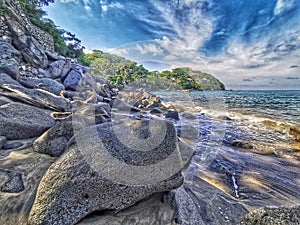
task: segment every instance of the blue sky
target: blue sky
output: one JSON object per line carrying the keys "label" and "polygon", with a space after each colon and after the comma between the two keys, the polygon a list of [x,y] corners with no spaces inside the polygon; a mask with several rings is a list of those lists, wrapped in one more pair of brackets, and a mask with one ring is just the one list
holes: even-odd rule
{"label": "blue sky", "polygon": [[300,89],[300,0],[129,0],[56,0],[56,2],[45,8],[50,18],[55,21],[57,25],[76,34],[82,41],[88,50],[99,49],[117,54],[144,64],[148,69],[167,69],[178,66],[187,66],[214,74],[224,82],[227,88],[238,89]]}

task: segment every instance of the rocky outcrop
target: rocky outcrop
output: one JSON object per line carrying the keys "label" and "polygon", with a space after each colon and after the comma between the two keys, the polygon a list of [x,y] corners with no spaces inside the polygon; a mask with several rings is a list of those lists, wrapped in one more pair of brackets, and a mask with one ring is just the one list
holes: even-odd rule
{"label": "rocky outcrop", "polygon": [[0,136],[4,136],[8,139],[22,139],[34,137],[39,137],[44,132],[55,124],[54,119],[50,117],[49,113],[42,109],[35,107],[19,103],[11,103],[0,106]]}
{"label": "rocky outcrop", "polygon": [[12,26],[11,22],[12,22],[23,30],[25,30],[25,33],[28,34],[38,42],[41,47],[41,49],[43,49],[47,51],[54,51],[54,44],[53,37],[49,34],[30,22],[28,18],[23,12],[18,2],[19,1],[11,0],[1,0],[1,2],[5,7],[7,14],[3,16],[1,16],[2,25],[0,31],[1,36],[5,36],[7,38],[13,38],[9,35],[11,35],[11,30],[8,29]]}
{"label": "rocky outcrop", "polygon": [[[171,122],[156,120],[146,116],[147,112],[156,107],[161,107],[160,99],[142,90],[134,96],[126,97],[117,98],[118,90],[111,87],[107,80],[90,75],[88,68],[78,64],[76,60],[58,55],[53,50],[53,41],[47,34],[31,24],[15,1],[1,0],[7,7],[6,15],[0,17],[0,23],[3,24],[0,40],[0,150],[0,209],[5,215],[0,221],[3,225],[18,224],[22,225],[47,224],[58,224],[65,225],[74,224],[95,211],[104,211],[119,212],[159,192],[166,192],[178,187],[183,183],[182,168],[188,163],[193,152],[189,147],[178,140],[176,129]],[[115,115],[122,115],[122,119]],[[23,211],[17,212],[17,208]]]}
{"label": "rocky outcrop", "polygon": [[300,218],[300,205],[293,207],[272,207],[274,208],[265,207],[254,210],[246,216],[240,224],[241,225],[284,225],[294,225],[299,224]]}
{"label": "rocky outcrop", "polygon": [[[168,191],[180,186],[184,180],[178,172],[182,169],[175,166],[180,165],[180,156],[178,150],[176,132],[172,123],[161,121],[155,121],[149,126],[149,122],[131,121],[121,125],[115,125],[108,123],[85,128],[74,136],[73,143],[67,148],[66,153],[55,162],[48,170],[41,181],[29,218],[29,223],[33,225],[38,224],[74,224],[90,213],[97,210],[107,210],[120,211],[149,196],[154,193]],[[162,168],[159,162],[165,159],[165,164]],[[151,130],[151,138],[147,129]],[[140,144],[138,139],[143,140]],[[166,126],[165,130],[160,128]]]}

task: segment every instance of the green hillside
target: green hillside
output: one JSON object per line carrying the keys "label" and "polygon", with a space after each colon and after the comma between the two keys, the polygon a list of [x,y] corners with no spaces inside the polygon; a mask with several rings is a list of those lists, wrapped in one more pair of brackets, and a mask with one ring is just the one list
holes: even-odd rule
{"label": "green hillside", "polygon": [[85,54],[84,60],[91,68],[92,74],[98,76],[102,76],[108,79],[113,86],[133,85],[143,87],[147,87],[153,90],[176,90],[180,89],[203,90],[225,90],[225,85],[212,75],[210,74],[188,68],[177,68],[160,72],[156,71],[149,71],[142,66],[137,64],[137,63],[115,55],[103,52],[99,50],[95,50],[91,53]]}

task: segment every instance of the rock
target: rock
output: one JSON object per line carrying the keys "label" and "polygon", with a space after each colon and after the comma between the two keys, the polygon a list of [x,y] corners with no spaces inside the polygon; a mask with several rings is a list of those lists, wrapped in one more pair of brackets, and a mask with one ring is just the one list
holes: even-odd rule
{"label": "rock", "polygon": [[39,107],[49,109],[60,111],[70,111],[70,102],[69,100],[55,95],[47,91],[39,89],[28,89],[24,87],[13,85],[1,85],[0,83],[0,95],[7,97],[13,98],[20,101]]}
{"label": "rock", "polygon": [[6,73],[11,76],[14,80],[18,79],[19,73],[19,65],[18,60],[20,59],[21,55],[22,54],[18,51],[11,45],[5,41],[1,38],[0,39],[0,73]]}
{"label": "rock", "polygon": [[58,60],[56,61],[51,63],[49,67],[49,71],[51,74],[51,78],[55,79],[58,78],[64,78],[70,70],[71,68],[71,63],[64,60]]}
{"label": "rock", "polygon": [[20,78],[19,81],[21,84],[28,88],[36,88],[45,90],[56,95],[60,95],[60,92],[64,90],[65,89],[63,85],[60,83],[54,80],[47,78],[38,79],[36,78]]}
{"label": "rock", "polygon": [[50,156],[33,152],[30,148],[22,150],[11,152],[9,156],[5,158],[0,158],[0,187],[10,179],[8,173],[17,173],[22,174],[23,185],[25,189],[21,192],[15,193],[13,194],[0,192],[0,210],[1,214],[0,219],[0,225],[23,225],[27,224],[29,213],[35,197],[37,187],[43,175],[50,165],[54,162],[54,158],[50,157]]}
{"label": "rock", "polygon": [[76,116],[76,119],[82,121],[83,121],[87,124],[91,125],[98,124],[105,122],[109,122],[110,121],[111,113],[111,108],[109,104],[105,103],[100,103],[98,104],[85,104],[79,107],[74,110],[74,116]]}
{"label": "rock", "polygon": [[45,51],[46,55],[47,55],[48,59],[53,60],[58,60],[59,58],[59,57],[58,53],[49,51]]}
{"label": "rock", "polygon": [[244,140],[235,140],[231,143],[228,143],[232,146],[245,149],[255,149],[255,146],[250,141]]}
{"label": "rock", "polygon": [[[174,171],[173,165],[178,167],[178,152],[176,131],[171,123],[163,121],[155,121],[149,128],[149,124],[138,121],[130,121],[122,125],[114,125],[107,123],[95,126],[84,128],[74,136],[73,140],[65,153],[53,164],[49,168],[40,182],[35,200],[30,213],[28,223],[32,225],[43,224],[74,224],[93,211],[108,210],[119,211],[126,208],[155,193],[167,191],[179,187],[184,181],[177,167]],[[114,160],[118,161],[118,166],[114,165]],[[149,138],[148,128],[152,131]],[[160,167],[162,162],[164,167]]]}
{"label": "rock", "polygon": [[4,150],[16,149],[22,146],[23,144],[21,142],[15,141],[13,142],[7,142],[3,147]]}
{"label": "rock", "polygon": [[[88,104],[76,109],[73,115],[58,123],[53,127],[48,130],[33,143],[33,150],[40,153],[47,154],[51,156],[56,157],[60,156],[64,151],[75,132],[84,127],[102,123],[110,121],[110,116],[111,110],[109,105],[105,103],[96,105],[92,105]],[[101,116],[103,114],[106,116]]]}
{"label": "rock", "polygon": [[113,103],[112,109],[116,111],[120,111],[129,113],[134,112],[138,112],[141,110],[137,108],[117,98],[117,99],[114,100]]}
{"label": "rock", "polygon": [[11,140],[7,141],[3,147],[4,150],[21,150],[32,146],[32,144],[35,139],[36,138],[31,138],[29,139],[15,140]]}
{"label": "rock", "polygon": [[53,118],[44,110],[31,106],[19,103],[10,103],[5,105],[0,106],[0,136],[5,136],[8,140],[23,139],[28,138],[37,137],[44,133],[48,129],[53,126],[54,126],[55,122]]}
{"label": "rock", "polygon": [[167,118],[173,119],[179,121],[179,115],[177,111],[170,110],[169,109],[165,115],[166,119]]}
{"label": "rock", "polygon": [[16,81],[17,80],[12,79],[12,77],[7,74],[3,73],[0,73],[0,84],[10,84],[15,85],[19,85],[21,84]]}
{"label": "rock", "polygon": [[7,22],[13,35],[13,44],[21,53],[25,62],[32,64],[37,67],[46,68],[48,65],[48,59],[42,46],[33,36],[28,36],[27,37],[25,28],[16,21],[12,20],[7,20]]}
{"label": "rock", "polygon": [[188,190],[187,191],[184,185],[179,188],[170,194],[174,195],[171,197],[174,208],[176,208],[177,213],[176,218],[178,224],[187,225],[206,225],[205,221],[203,220],[201,215],[199,212],[197,205],[189,195]]}
{"label": "rock", "polygon": [[1,59],[5,59],[14,58],[19,60],[21,57],[21,53],[17,50],[10,44],[1,37],[0,38],[0,57]]}
{"label": "rock", "polygon": [[113,220],[113,225],[125,225],[123,224],[132,225],[175,225],[174,218],[174,211],[169,204],[163,203],[162,200],[164,198],[164,194],[158,193],[148,199],[142,201],[129,208],[122,211],[116,214],[108,213],[110,212],[99,213],[95,213],[87,217],[80,221],[77,225],[111,225]]}
{"label": "rock", "polygon": [[238,224],[243,225],[294,225],[299,224],[300,218],[300,205],[292,207],[287,207],[271,208],[265,207],[257,209],[251,212],[247,215],[245,217],[241,223]]}
{"label": "rock", "polygon": [[0,136],[0,149],[2,149],[2,148],[5,144],[7,140],[8,139],[4,136]]}
{"label": "rock", "polygon": [[1,59],[0,57],[0,73],[6,73],[8,74],[15,79],[17,79],[19,75],[19,66],[18,62],[14,59],[13,58],[9,59]]}
{"label": "rock", "polygon": [[184,112],[182,115],[183,118],[191,120],[195,120],[198,119],[196,115],[192,114],[193,113]]}
{"label": "rock", "polygon": [[82,128],[78,125],[76,126],[75,122],[72,122],[72,118],[70,115],[68,118],[58,123],[54,126],[48,130],[33,143],[33,151],[44,154],[47,154],[53,157],[57,157],[61,155],[64,151],[71,138],[72,138],[74,134],[74,130],[76,130],[76,127]]}
{"label": "rock", "polygon": [[40,67],[37,71],[38,75],[36,75],[40,78],[51,78],[52,77],[50,73],[49,71],[48,73],[48,71],[41,68]]}
{"label": "rock", "polygon": [[74,70],[71,70],[66,77],[63,83],[64,87],[65,85],[66,90],[76,91],[77,87],[80,85],[82,78],[82,74],[81,74],[78,72]]}
{"label": "rock", "polygon": [[150,112],[152,114],[154,114],[159,115],[163,113],[161,109],[160,111],[160,109],[155,107],[156,108],[151,109]]}
{"label": "rock", "polygon": [[21,173],[10,171],[0,169],[0,176],[3,175],[7,178],[3,180],[0,180],[3,182],[0,182],[0,191],[3,192],[12,193],[16,193],[20,192],[24,190],[24,186]]}
{"label": "rock", "polygon": [[13,102],[11,99],[1,96],[0,97],[0,107],[1,105],[5,105],[5,104]]}
{"label": "rock", "polygon": [[221,120],[229,121],[233,120],[231,118],[225,115],[220,116],[216,117]]}

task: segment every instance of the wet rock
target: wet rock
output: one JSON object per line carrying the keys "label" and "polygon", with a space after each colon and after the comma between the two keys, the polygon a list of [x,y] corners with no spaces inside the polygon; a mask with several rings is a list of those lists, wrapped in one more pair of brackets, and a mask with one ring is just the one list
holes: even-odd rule
{"label": "wet rock", "polygon": [[4,105],[0,106],[0,136],[5,136],[9,140],[30,138],[39,136],[52,126],[54,126],[55,122],[48,113],[44,110],[31,106],[19,103],[11,103]]}
{"label": "wet rock", "polygon": [[195,120],[197,119],[197,116],[191,113],[185,112],[186,113],[182,113],[182,117],[186,119]]}
{"label": "wet rock", "polygon": [[74,70],[71,70],[66,77],[63,83],[64,87],[65,85],[66,90],[76,91],[77,88],[80,84],[82,80],[82,74]]}
{"label": "wet rock", "polygon": [[161,109],[157,108],[154,108],[150,110],[151,115],[152,114],[159,115],[163,113]]}
{"label": "wet rock", "polygon": [[6,172],[10,172],[22,174],[23,185],[25,189],[21,192],[11,194],[11,193],[0,192],[0,210],[1,214],[0,219],[0,225],[23,225],[27,224],[28,216],[35,197],[37,187],[43,175],[50,165],[54,162],[54,158],[50,157],[50,156],[33,152],[30,148],[22,150],[13,151],[5,158],[0,157],[0,187],[10,179]]}
{"label": "wet rock", "polygon": [[231,121],[232,119],[229,117],[225,115],[221,116],[218,116],[218,119],[227,121]]}
{"label": "wet rock", "polygon": [[231,143],[230,143],[232,146],[245,149],[254,149],[255,147],[250,141],[242,140],[235,140]]}
{"label": "wet rock", "polygon": [[300,205],[292,207],[268,208],[266,207],[257,209],[251,212],[247,215],[246,216],[240,224],[241,225],[290,225],[294,225],[299,224],[300,218]]}
{"label": "wet rock", "polygon": [[5,144],[7,140],[8,139],[4,136],[0,136],[0,149],[2,149],[2,148]]}
{"label": "wet rock", "polygon": [[138,108],[131,105],[119,99],[115,99],[113,102],[113,104],[112,109],[116,111],[129,112],[127,113],[134,112],[138,112],[141,110],[139,109]]}
{"label": "wet rock", "polygon": [[9,171],[1,169],[0,170],[0,177],[1,175],[3,176],[4,174],[5,179],[2,179],[0,183],[0,190],[1,192],[14,193],[18,193],[24,190],[24,186],[22,178],[22,174],[17,172]]}
{"label": "wet rock", "polygon": [[3,73],[0,73],[0,84],[10,84],[15,85],[19,85],[21,84],[16,81],[17,80],[12,79],[12,77],[7,74]]}
{"label": "wet rock", "polygon": [[45,90],[56,95],[60,95],[60,92],[65,89],[63,85],[60,83],[54,80],[47,78],[38,79],[36,78],[20,78],[19,81],[22,85],[28,88],[36,88],[40,89]]}
{"label": "wet rock", "polygon": [[176,217],[177,223],[184,225],[206,225],[205,221],[204,221],[199,212],[197,205],[189,195],[188,192],[184,186],[183,186],[179,188],[175,191],[175,192],[171,198],[176,209],[177,213]]}
{"label": "wet rock", "polygon": [[3,147],[4,150],[15,149],[16,149],[22,146],[23,144],[23,143],[18,141],[15,141],[11,142],[7,142]]}
{"label": "wet rock", "polygon": [[33,138],[28,139],[16,140],[11,140],[7,141],[3,147],[4,150],[21,150],[29,147],[32,146],[33,141],[36,139]]}
{"label": "wet rock", "polygon": [[24,87],[13,85],[1,85],[0,83],[0,95],[12,98],[32,105],[43,108],[55,110],[60,111],[69,111],[70,109],[70,102],[69,100],[55,95],[47,91],[39,89],[28,89]]}
{"label": "wet rock", "polygon": [[166,119],[167,118],[173,119],[179,121],[179,115],[177,111],[169,110],[165,115]]}
{"label": "wet rock", "polygon": [[77,225],[111,225],[113,220],[114,225],[149,225],[175,225],[174,216],[174,211],[170,205],[166,204],[161,201],[164,197],[164,195],[159,193],[160,194],[156,194],[150,198],[142,201],[133,206],[118,213],[114,214],[108,212],[104,213],[99,213],[95,212],[80,221]]}
{"label": "wet rock", "polygon": [[[107,210],[120,211],[155,193],[160,192],[168,191],[181,185],[183,180],[177,168],[173,171],[172,163],[177,165],[178,161],[176,150],[177,142],[176,132],[174,127],[170,122],[165,124],[166,130],[162,129],[164,121],[156,121],[150,128],[152,137],[148,139],[149,132],[146,125],[138,121],[129,121],[126,126],[107,124],[107,123],[82,129],[79,133],[75,135],[72,143],[64,154],[53,164],[50,167],[42,179],[38,189],[36,198],[30,213],[28,223],[33,225],[42,224],[74,224],[93,211]],[[170,161],[165,161],[164,168],[159,168],[159,162],[167,157]],[[118,166],[112,164],[114,160],[117,160]],[[106,157],[112,157],[113,159],[107,161]],[[127,131],[131,133],[132,135],[127,136]],[[133,134],[137,138],[131,139]],[[117,138],[125,139],[121,142]],[[169,168],[172,168],[172,173],[170,173]],[[163,140],[157,137],[163,136]],[[141,143],[137,141],[143,139]],[[133,168],[128,171],[128,167]],[[100,156],[103,152],[104,157]]]}

